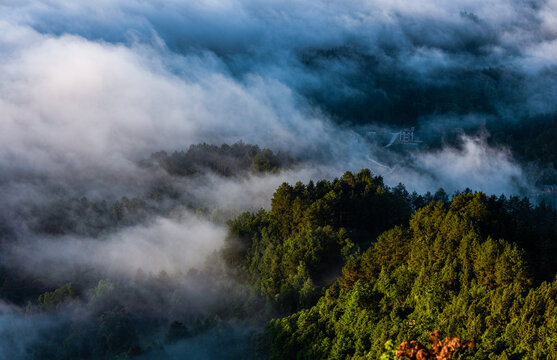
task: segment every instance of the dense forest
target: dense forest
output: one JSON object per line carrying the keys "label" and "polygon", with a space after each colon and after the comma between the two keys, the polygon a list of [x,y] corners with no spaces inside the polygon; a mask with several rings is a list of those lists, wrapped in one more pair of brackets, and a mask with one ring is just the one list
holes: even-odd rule
{"label": "dense forest", "polygon": [[[555,251],[556,238],[554,218],[548,228],[547,223],[555,213],[542,207],[531,209],[528,204],[516,207],[512,200],[489,198],[481,193],[466,193],[454,197],[450,203],[433,202],[413,214],[409,223],[387,230],[360,256],[350,259],[343,268],[342,275],[313,306],[281,319],[273,320],[267,325],[264,346],[272,358],[376,359],[383,353],[386,342],[392,340],[397,344],[410,339],[426,340],[431,329],[439,329],[445,334],[473,341],[475,346],[459,357],[469,359],[551,359],[557,357],[556,336],[557,285],[555,263],[549,254]],[[530,228],[530,235],[511,236],[524,227]],[[520,212],[533,215],[533,219],[523,221]]]}
{"label": "dense forest", "polygon": [[223,176],[240,176],[250,172],[255,173],[276,172],[294,164],[294,159],[283,153],[279,152],[275,155],[270,149],[261,149],[256,145],[251,145],[239,142],[232,145],[224,144],[220,146],[205,144],[191,145],[187,151],[175,151],[169,155],[164,151],[151,154],[148,159],[140,160],[140,165],[147,168],[159,167],[171,175],[178,176],[190,176],[208,171]]}
{"label": "dense forest", "polygon": [[557,360],[557,57],[557,0],[352,1],[150,0],[73,1],[69,0],[0,1],[0,360],[318,359],[423,360]]}
{"label": "dense forest", "polygon": [[[556,335],[557,303],[557,262],[553,255],[557,249],[557,212],[543,203],[534,206],[525,198],[488,195],[468,190],[450,196],[441,189],[434,194],[409,193],[403,184],[390,188],[366,169],[334,179],[280,185],[272,196],[270,209],[239,214],[226,222],[227,234],[223,248],[212,253],[202,267],[183,273],[147,273],[140,270],[131,278],[106,278],[76,266],[77,275],[56,287],[40,278],[2,269],[1,298],[26,306],[25,317],[40,324],[25,345],[25,358],[45,359],[166,358],[187,350],[200,357],[299,359],[375,359],[395,354],[396,344],[415,339],[425,343],[432,330],[471,341],[475,345],[457,353],[458,358],[488,359],[551,358],[557,356]],[[142,199],[116,201],[112,206],[71,199],[60,209],[59,219],[72,219],[72,223],[43,219],[32,231],[54,235],[88,232],[100,240],[107,227],[126,228],[153,215],[171,216],[172,211]],[[208,152],[228,148],[204,147]],[[260,171],[246,165],[240,170]],[[13,345],[21,341],[12,337]],[[181,204],[178,196],[173,205]]]}
{"label": "dense forest", "polygon": [[[0,299],[22,308],[21,313],[16,312],[12,320],[14,328],[6,334],[6,356],[13,358],[56,359],[107,359],[140,356],[159,358],[182,352],[181,342],[199,350],[200,357],[242,356],[252,349],[250,339],[262,320],[252,316],[249,312],[257,308],[263,319],[266,315],[264,304],[253,291],[230,275],[221,256],[213,253],[199,266],[184,273],[178,270],[173,273],[143,271],[140,263],[137,272],[130,277],[122,277],[120,273],[109,277],[89,264],[77,262],[68,269],[60,268],[51,259],[41,265],[49,269],[48,275],[6,266],[0,267]],[[86,246],[94,247],[109,243],[112,235],[151,225],[162,218],[178,222],[184,212],[193,214],[191,223],[219,224],[223,215],[210,204],[193,199],[183,186],[193,186],[199,177],[230,177],[243,178],[277,173],[293,166],[294,160],[287,156],[241,142],[231,145],[216,146],[205,144],[193,145],[186,151],[175,152],[169,155],[161,151],[140,162],[140,166],[153,176],[144,193],[130,198],[125,196],[112,200],[91,200],[57,189],[57,197],[53,200],[18,209],[18,223],[7,217],[1,219],[1,244],[4,258],[13,257],[13,248],[27,236],[61,239],[64,245],[71,247],[74,241],[85,239]],[[28,322],[38,325],[23,341],[19,336]],[[72,254],[73,258],[85,260],[93,254]],[[227,347],[214,348],[216,342]]]}

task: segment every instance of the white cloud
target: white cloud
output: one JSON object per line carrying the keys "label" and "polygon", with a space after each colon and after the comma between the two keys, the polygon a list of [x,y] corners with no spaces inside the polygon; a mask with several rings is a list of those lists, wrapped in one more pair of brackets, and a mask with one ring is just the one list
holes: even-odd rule
{"label": "white cloud", "polygon": [[410,166],[397,169],[392,173],[386,176],[387,181],[394,183],[401,181],[411,190],[415,190],[419,192],[433,191],[442,187],[449,194],[469,188],[476,191],[482,191],[488,194],[522,194],[530,190],[530,185],[526,179],[526,175],[520,166],[515,163],[508,149],[489,147],[484,137],[473,137],[462,136],[460,149],[447,147],[437,151],[418,153]]}
{"label": "white cloud", "polygon": [[126,228],[100,238],[90,238],[70,236],[50,237],[37,237],[32,235],[7,249],[9,255],[7,263],[26,272],[57,283],[65,281],[78,281],[74,277],[79,275],[78,269],[83,272],[93,271],[102,277],[131,278],[140,270],[155,275],[163,271],[169,274],[186,273],[193,268],[200,268],[208,255],[222,246],[226,233],[225,229],[210,222],[197,218],[191,214],[185,212],[179,219],[158,218],[149,223]]}

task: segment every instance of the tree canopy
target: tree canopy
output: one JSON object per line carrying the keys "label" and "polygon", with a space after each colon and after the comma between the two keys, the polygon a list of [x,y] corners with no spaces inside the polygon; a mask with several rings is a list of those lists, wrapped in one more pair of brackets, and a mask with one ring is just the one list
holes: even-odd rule
{"label": "tree canopy", "polygon": [[[478,345],[466,351],[466,359],[551,359],[557,356],[557,279],[534,286],[535,262],[528,262],[528,253],[515,242],[509,242],[499,236],[514,229],[505,229],[501,226],[514,218],[512,209],[505,200],[486,197],[483,193],[465,193],[457,196],[449,203],[435,202],[414,213],[407,226],[397,226],[385,232],[360,256],[349,260],[342,270],[342,275],[325,293],[314,306],[268,324],[263,344],[270,358],[327,359],[377,359],[381,354],[388,339],[399,343],[412,338],[425,341],[431,329],[442,329],[446,333],[474,341]],[[520,238],[520,233],[512,238]]]}

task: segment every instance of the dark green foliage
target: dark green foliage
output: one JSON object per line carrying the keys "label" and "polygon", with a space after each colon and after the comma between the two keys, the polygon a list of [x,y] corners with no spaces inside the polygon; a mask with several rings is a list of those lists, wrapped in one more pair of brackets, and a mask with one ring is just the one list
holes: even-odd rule
{"label": "dark green foliage", "polygon": [[[211,348],[210,354],[226,354],[214,345],[223,341],[238,358],[253,355],[250,339],[271,316],[290,316],[270,322],[260,344],[270,358],[376,359],[384,353],[387,339],[395,345],[410,339],[425,340],[429,332],[435,329],[479,344],[468,355],[475,359],[556,358],[557,282],[552,280],[557,272],[557,212],[543,203],[535,207],[526,199],[487,196],[466,190],[451,200],[444,190],[422,195],[408,192],[402,183],[391,189],[366,169],[334,180],[281,185],[274,193],[270,211],[244,212],[229,222],[229,235],[221,252],[212,254],[203,270],[192,270],[186,274],[137,274],[133,281],[98,280],[95,274],[84,274],[80,281],[47,291],[40,281],[7,269],[0,269],[0,297],[21,305],[30,302],[26,316],[55,317],[57,321],[28,345],[29,359],[110,359],[143,356],[162,359],[191,349]],[[148,195],[111,202],[72,198],[55,203],[49,211],[39,208],[29,229],[50,237],[74,232],[98,236],[101,242],[103,233],[143,221],[154,214],[165,214],[182,199],[163,181]],[[256,172],[276,171],[276,156],[265,149],[255,155],[246,170]],[[4,225],[5,242],[16,241]]]}
{"label": "dark green foliage", "polygon": [[557,280],[532,287],[532,280],[527,262],[528,255],[515,244],[498,238],[501,233],[507,233],[501,224],[517,221],[510,202],[489,198],[482,194],[465,193],[457,196],[448,204],[440,202],[430,204],[413,215],[407,227],[397,227],[382,234],[374,244],[358,258],[351,259],[343,269],[343,275],[312,308],[302,310],[288,317],[271,321],[268,325],[264,345],[272,359],[376,359],[383,353],[386,340],[391,339],[397,343],[414,338],[424,342],[431,329],[443,329],[444,333],[475,341],[476,345],[465,358],[470,359],[509,359],[516,358],[557,359],[557,347],[553,339],[557,338]]}
{"label": "dark green foliage", "polygon": [[112,220],[118,224],[131,224],[139,222],[146,219],[150,215],[157,212],[156,208],[148,204],[145,200],[138,198],[129,199],[125,196],[115,202],[112,208]]}
{"label": "dark green foliage", "polygon": [[125,196],[111,203],[103,200],[94,202],[89,200],[85,197],[79,198],[62,198],[51,203],[34,206],[30,211],[29,218],[33,219],[29,224],[31,229],[37,233],[54,236],[73,233],[86,235],[95,237],[112,230],[117,226],[130,225],[146,220],[149,215],[159,213],[164,209],[155,202],[164,196],[168,197],[170,193],[162,193],[152,192],[145,197],[129,199]]}
{"label": "dark green foliage", "polygon": [[285,183],[278,188],[273,196],[271,210],[254,213],[244,213],[229,223],[230,234],[222,254],[229,264],[239,267],[244,277],[257,288],[260,293],[277,306],[280,311],[287,312],[313,304],[324,285],[330,284],[338,274],[343,263],[358,253],[365,240],[375,236],[386,229],[407,220],[411,212],[406,197],[385,187],[381,178],[372,176],[368,169],[355,174],[348,172],[338,179],[305,185],[301,183],[292,186]]}
{"label": "dark green foliage", "polygon": [[277,172],[280,168],[284,160],[280,157],[276,155],[269,149],[264,149],[264,150],[256,154],[252,161],[252,169],[254,173]]}
{"label": "dark green foliage", "polygon": [[[21,218],[28,222],[27,226],[35,232],[52,236],[68,234],[77,234],[95,237],[121,226],[128,226],[146,221],[150,216],[167,214],[178,206],[184,206],[192,210],[203,209],[208,205],[197,202],[187,193],[178,190],[172,176],[191,177],[212,174],[229,177],[244,176],[250,174],[275,173],[294,164],[294,160],[282,152],[276,154],[268,149],[261,149],[257,146],[239,142],[232,145],[224,144],[220,146],[205,144],[192,145],[187,151],[174,152],[170,156],[163,151],[152,154],[149,159],[141,161],[140,165],[152,171],[160,167],[168,174],[158,176],[149,185],[146,192],[133,197],[123,196],[116,200],[91,201],[85,197],[71,197],[64,189],[54,186],[49,190],[58,195],[52,201],[34,204],[20,214]],[[0,218],[0,243],[11,236],[7,219]]]}
{"label": "dark green foliage", "polygon": [[[45,203],[37,203],[21,210],[19,215],[30,229],[37,233],[52,236],[68,234],[77,234],[95,237],[121,226],[129,226],[146,221],[150,216],[167,214],[178,206],[183,206],[193,210],[204,209],[207,205],[198,202],[188,193],[176,186],[174,176],[191,177],[192,182],[195,177],[209,174],[230,177],[237,177],[255,174],[276,173],[295,164],[295,160],[282,152],[274,153],[268,149],[261,149],[256,145],[251,145],[240,142],[231,145],[224,144],[220,146],[205,144],[192,145],[187,151],[177,151],[169,155],[163,151],[152,154],[149,158],[139,162],[143,167],[157,174],[144,193],[139,193],[134,196],[123,196],[118,199],[96,201],[92,201],[85,197],[73,197],[64,189],[55,185],[48,187],[49,191],[57,195]],[[0,243],[15,236],[10,228],[10,221],[0,217]],[[167,174],[156,173],[157,168],[162,168]]]}
{"label": "dark green foliage", "polygon": [[267,149],[262,150],[256,145],[251,145],[240,142],[231,145],[224,144],[220,146],[205,144],[191,145],[187,151],[176,151],[169,155],[163,151],[152,154],[149,159],[143,160],[140,164],[146,167],[159,166],[171,175],[182,176],[190,176],[199,173],[210,171],[222,176],[236,176],[248,173],[252,171],[256,173],[271,172],[275,172],[282,168],[287,167],[294,163],[293,159],[282,153],[274,154],[271,150]]}
{"label": "dark green foliage", "polygon": [[92,202],[83,196],[82,198],[72,198],[60,199],[45,205],[37,205],[32,208],[28,217],[35,220],[29,226],[36,232],[51,235],[59,235],[69,233],[84,233],[97,234],[114,225],[116,220],[111,215],[109,205],[106,201]]}
{"label": "dark green foliage", "polygon": [[176,354],[182,354],[191,347],[208,354],[228,352],[218,346],[224,342],[236,357],[254,353],[251,340],[255,329],[259,329],[264,322],[257,317],[263,313],[263,302],[251,297],[249,290],[217,271],[220,261],[215,255],[210,267],[202,271],[193,270],[185,274],[168,275],[164,271],[156,275],[140,273],[131,281],[100,280],[77,298],[75,289],[71,283],[40,296],[37,306],[30,304],[25,315],[30,319],[51,316],[57,320],[48,325],[49,332],[30,339],[26,350],[30,359],[112,359],[133,358],[136,354],[156,359],[172,358],[173,349],[177,346]]}
{"label": "dark green foliage", "polygon": [[44,311],[52,310],[57,309],[63,304],[69,300],[76,298],[78,296],[78,292],[72,283],[68,283],[63,286],[55,290],[50,292],[46,292],[42,294],[38,297],[38,304],[40,309]]}

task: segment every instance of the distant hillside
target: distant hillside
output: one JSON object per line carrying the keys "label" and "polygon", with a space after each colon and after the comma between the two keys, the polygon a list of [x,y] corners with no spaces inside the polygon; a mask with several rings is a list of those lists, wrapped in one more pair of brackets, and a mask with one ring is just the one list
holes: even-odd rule
{"label": "distant hillside", "polygon": [[154,153],[147,159],[141,161],[140,165],[147,167],[160,167],[170,174],[178,176],[188,176],[209,171],[222,176],[236,176],[248,173],[259,173],[276,172],[295,163],[294,159],[282,152],[274,153],[268,149],[262,149],[258,146],[238,142],[232,145],[224,144],[220,146],[203,143],[204,144],[191,145],[187,151],[175,151],[170,155],[163,151]]}

